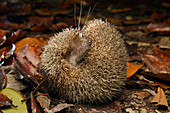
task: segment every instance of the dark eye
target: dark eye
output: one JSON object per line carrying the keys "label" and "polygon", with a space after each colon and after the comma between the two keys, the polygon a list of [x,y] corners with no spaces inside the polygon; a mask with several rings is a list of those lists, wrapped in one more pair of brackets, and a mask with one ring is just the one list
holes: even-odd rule
{"label": "dark eye", "polygon": [[68,51],[68,55],[72,54],[71,53],[71,51]]}
{"label": "dark eye", "polygon": [[87,39],[88,46],[89,45],[93,44],[92,43],[92,40],[91,39]]}

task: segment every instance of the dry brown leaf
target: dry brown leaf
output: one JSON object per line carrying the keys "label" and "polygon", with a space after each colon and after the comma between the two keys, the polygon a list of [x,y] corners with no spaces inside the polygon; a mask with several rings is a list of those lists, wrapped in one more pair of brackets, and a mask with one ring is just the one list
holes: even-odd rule
{"label": "dry brown leaf", "polygon": [[133,93],[135,94],[142,98],[145,98],[149,96],[151,94],[148,92],[135,92],[137,93]]}
{"label": "dry brown leaf", "polygon": [[50,29],[46,28],[48,27],[42,24],[35,24],[37,25],[33,27],[32,26],[31,31],[38,32],[45,32],[49,30]]}
{"label": "dry brown leaf", "polygon": [[31,105],[32,113],[40,113],[39,110],[39,109],[36,102],[32,91],[31,94]]}
{"label": "dry brown leaf", "polygon": [[156,21],[160,21],[165,19],[165,16],[162,14],[154,12],[151,16],[150,18]]}
{"label": "dry brown leaf", "polygon": [[147,29],[151,32],[157,32],[160,33],[158,32],[163,33],[169,33],[170,31],[170,25],[168,23],[164,22],[160,23],[160,22],[156,23],[152,23],[148,24]]}
{"label": "dry brown leaf", "polygon": [[124,8],[120,9],[113,9],[109,11],[112,13],[117,13],[130,11],[133,9],[130,8]]}
{"label": "dry brown leaf", "polygon": [[116,25],[121,25],[124,20],[122,19],[116,19],[109,17],[108,16],[107,20],[112,23]]}
{"label": "dry brown leaf", "polygon": [[1,92],[0,95],[0,107],[6,106],[10,106],[13,105],[12,103],[12,99],[11,101],[7,96],[2,94]]}
{"label": "dry brown leaf", "polygon": [[32,46],[28,45],[25,46],[17,52],[15,60],[15,64],[16,64],[15,66],[19,72],[23,75],[25,79],[30,80],[38,84],[39,84],[39,79],[42,77],[40,76],[39,75],[36,68],[37,68],[39,63],[40,63],[40,59],[36,52],[35,53],[35,49]]}
{"label": "dry brown leaf", "polygon": [[164,89],[170,89],[170,85],[168,85],[168,84],[164,82],[164,83],[156,81],[154,81],[156,82],[151,85],[155,86],[159,86]]}
{"label": "dry brown leaf", "polygon": [[51,112],[52,110],[52,113],[61,111],[62,110],[66,108],[74,106],[74,104],[61,103],[61,104],[56,105],[55,107],[50,110]]}
{"label": "dry brown leaf", "polygon": [[27,37],[15,43],[16,48],[14,52],[15,53],[16,53],[22,48],[26,45],[29,44],[35,48],[37,53],[40,54],[42,50],[44,45],[47,43],[43,37],[37,38],[29,37]]}
{"label": "dry brown leaf", "polygon": [[19,29],[17,31],[12,33],[11,37],[9,37],[5,43],[7,46],[8,46],[13,43],[17,40],[21,39],[21,38],[25,33],[23,30]]}
{"label": "dry brown leaf", "polygon": [[67,28],[69,25],[63,22],[59,22],[55,24],[54,24],[51,26],[53,30],[54,31],[62,29]]}
{"label": "dry brown leaf", "polygon": [[127,73],[126,78],[132,77],[131,76],[135,73],[136,73],[138,69],[142,67],[144,64],[139,65],[135,65],[131,63],[128,62],[127,65]]}
{"label": "dry brown leaf", "polygon": [[170,56],[168,52],[167,51],[163,51],[158,48],[155,46],[154,47],[154,55],[142,55],[143,62],[144,62],[152,73],[157,74],[158,74],[162,73],[166,75],[166,74],[170,74]]}
{"label": "dry brown leaf", "polygon": [[162,48],[170,49],[170,37],[161,37],[159,44],[159,47]]}
{"label": "dry brown leaf", "polygon": [[151,103],[157,103],[158,105],[162,105],[168,107],[168,105],[164,91],[159,87],[158,86],[158,91],[156,92],[158,92],[155,97],[151,100]]}
{"label": "dry brown leaf", "polygon": [[45,8],[43,9],[36,9],[35,12],[36,12],[40,15],[47,16],[48,15],[49,16],[53,15],[64,14],[62,15],[67,14],[68,14],[72,12],[72,10],[54,10],[50,11],[49,9]]}
{"label": "dry brown leaf", "polygon": [[143,20],[132,20],[124,21],[123,23],[128,25],[137,24],[143,23],[147,23],[153,21],[150,19],[147,19]]}
{"label": "dry brown leaf", "polygon": [[40,96],[37,96],[36,100],[37,98],[37,100],[40,104],[42,108],[49,109],[50,104],[50,100],[47,96],[43,95],[38,95]]}

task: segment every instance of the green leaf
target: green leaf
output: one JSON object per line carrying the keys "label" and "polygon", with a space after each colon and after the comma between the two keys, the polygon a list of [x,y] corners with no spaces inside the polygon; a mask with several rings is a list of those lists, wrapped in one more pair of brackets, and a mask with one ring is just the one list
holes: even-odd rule
{"label": "green leaf", "polygon": [[15,106],[18,106],[16,107],[11,106],[10,108],[3,109],[1,107],[0,110],[4,113],[28,113],[26,103],[25,102],[21,102],[22,99],[23,101],[23,98],[21,94],[15,90],[10,88],[6,88],[0,91],[0,93],[1,93],[5,95],[10,99],[12,100],[12,104]]}

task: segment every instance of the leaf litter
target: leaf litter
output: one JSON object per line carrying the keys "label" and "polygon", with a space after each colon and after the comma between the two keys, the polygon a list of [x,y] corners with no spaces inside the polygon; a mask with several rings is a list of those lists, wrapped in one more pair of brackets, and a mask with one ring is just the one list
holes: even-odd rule
{"label": "leaf litter", "polygon": [[[10,80],[17,83],[21,82],[28,87],[20,88],[21,84],[13,85],[18,90],[28,97],[32,98],[27,100],[28,109],[27,107],[22,110],[45,112],[60,112],[58,111],[67,112],[121,112],[170,112],[167,100],[170,98],[170,94],[164,92],[168,92],[170,87],[169,80],[170,72],[169,60],[170,62],[169,47],[170,25],[169,2],[161,1],[161,0],[149,2],[147,0],[139,1],[132,1],[133,3],[126,1],[102,1],[98,2],[93,12],[89,14],[89,20],[93,18],[99,18],[106,19],[110,22],[116,25],[122,34],[128,49],[129,57],[127,72],[127,79],[124,93],[119,99],[104,105],[100,105],[96,106],[92,105],[81,105],[74,103],[66,103],[65,100],[55,98],[51,98],[46,95],[47,93],[45,87],[43,75],[39,74],[37,68],[40,61],[39,56],[41,53],[50,36],[61,31],[71,26],[76,27],[75,21],[80,19],[82,25],[84,24],[89,7],[95,6],[96,2],[95,0],[87,1],[81,0],[49,1],[42,2],[42,1],[12,1],[0,1],[0,59],[1,69],[5,71],[0,75],[3,76],[5,73],[8,79],[7,86],[10,84]],[[83,6],[83,10],[81,18],[79,12],[81,3]],[[33,97],[37,92],[41,92],[44,96]],[[17,70],[17,71],[8,66],[13,64]],[[57,100],[57,104],[51,103],[51,101]],[[13,80],[8,78],[8,77],[13,76]],[[78,11],[74,12],[74,7],[76,3],[75,9]],[[166,109],[164,109],[160,106],[166,106]],[[4,76],[1,80],[5,81]],[[11,103],[5,103],[11,105]],[[156,97],[155,92],[157,92]],[[150,104],[155,103],[157,104]]]}

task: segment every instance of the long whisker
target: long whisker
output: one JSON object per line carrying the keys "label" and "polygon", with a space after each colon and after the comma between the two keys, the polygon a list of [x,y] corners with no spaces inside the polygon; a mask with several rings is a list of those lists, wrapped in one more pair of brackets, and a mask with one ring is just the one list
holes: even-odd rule
{"label": "long whisker", "polygon": [[86,24],[90,13],[91,7],[90,7],[87,14],[84,24]]}
{"label": "long whisker", "polygon": [[82,0],[81,0],[80,9],[80,14],[78,24],[78,30],[80,30],[80,24],[82,12]]}
{"label": "long whisker", "polygon": [[[97,1],[94,6],[93,7],[93,8],[89,14],[89,10],[88,13],[88,15],[86,20],[85,23],[86,24],[88,20],[89,15],[91,15],[95,8],[98,3]],[[91,10],[91,7],[90,8]]]}

